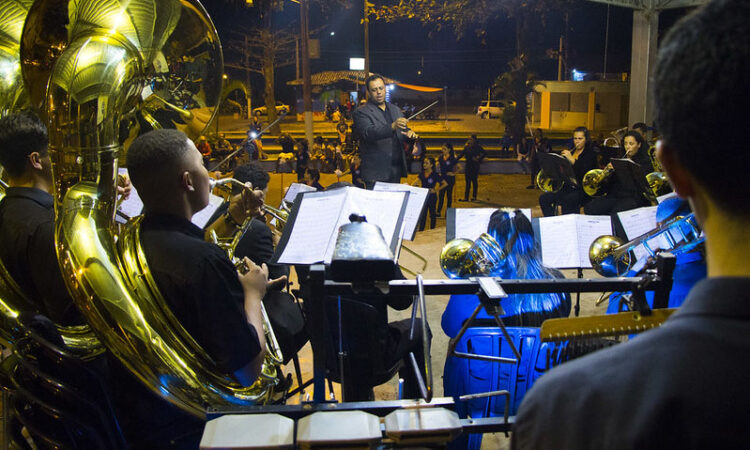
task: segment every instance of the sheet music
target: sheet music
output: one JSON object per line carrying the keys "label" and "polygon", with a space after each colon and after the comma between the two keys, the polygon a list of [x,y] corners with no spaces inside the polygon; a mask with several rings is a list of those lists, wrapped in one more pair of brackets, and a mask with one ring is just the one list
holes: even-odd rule
{"label": "sheet music", "polygon": [[[209,194],[209,204],[204,209],[193,215],[191,222],[201,228],[205,227],[206,223],[211,217],[219,206],[223,203],[224,199],[213,194]],[[143,203],[138,194],[136,189],[133,185],[131,191],[129,198],[121,203],[119,207],[119,211],[131,218],[135,217],[143,213]],[[128,175],[127,169],[123,168],[118,168],[118,174],[123,175]]]}
{"label": "sheet music", "polygon": [[429,193],[429,189],[404,184],[383,182],[377,181],[374,186],[373,191],[390,192],[409,192],[407,203],[407,207],[404,219],[404,239],[412,241],[415,236],[420,216],[425,204],[427,197]]}
{"label": "sheet music", "polygon": [[323,261],[329,263],[332,256],[339,227],[350,222],[349,217],[352,213],[366,216],[368,222],[380,226],[386,243],[393,247],[398,241],[401,233],[402,213],[408,194],[407,192],[375,192],[352,187],[348,187],[331,191],[302,193],[302,200],[293,211],[293,223],[286,225],[282,239],[283,248],[276,262],[283,264],[311,264]]}
{"label": "sheet music", "polygon": [[[118,209],[120,211],[129,217],[135,217],[141,214],[143,209],[143,203],[139,196],[137,191],[133,185],[129,198],[121,203]],[[126,168],[118,168],[118,175],[128,175],[128,172]]]}
{"label": "sheet music", "polygon": [[574,215],[564,215],[539,218],[539,240],[542,251],[542,259],[544,264],[551,267],[560,268],[574,268],[579,266],[577,235],[575,229],[576,220]]}
{"label": "sheet music", "polygon": [[[499,208],[455,208],[455,235],[452,239],[464,238],[463,239],[475,240],[483,233],[487,232],[487,229],[491,215]],[[522,213],[531,221],[531,208],[522,208]]]}
{"label": "sheet music", "polygon": [[197,213],[191,218],[191,222],[200,228],[205,228],[209,219],[210,219],[218,208],[225,201],[222,197],[211,194],[209,196],[209,202],[207,206],[203,209]]}
{"label": "sheet music", "polygon": [[348,188],[349,194],[342,208],[340,216],[333,231],[331,242],[327,249],[324,260],[327,264],[331,261],[339,228],[344,225],[350,223],[349,217],[351,214],[364,215],[369,223],[377,225],[381,230],[386,244],[393,249],[393,241],[399,239],[402,228],[399,219],[403,203],[410,194],[404,191],[392,192],[378,192],[352,187]]}
{"label": "sheet music", "polygon": [[[618,213],[618,217],[626,233],[628,240],[632,240],[653,230],[657,227],[656,216],[657,206],[651,206],[649,207],[644,207]],[[647,245],[653,250],[660,248],[670,248],[669,243],[664,235],[659,235],[647,241]],[[637,262],[650,255],[642,243],[632,249]]]}
{"label": "sheet music", "polygon": [[327,193],[323,196],[311,193],[304,197],[304,201],[300,202],[294,222],[294,232],[289,232],[289,238],[278,260],[279,264],[311,264],[323,261],[332,236],[332,230],[337,229],[336,225],[339,220],[340,212],[346,198],[347,189],[339,189]]}
{"label": "sheet music", "polygon": [[631,240],[646,233],[656,227],[656,214],[657,206],[650,206],[648,207],[643,207],[617,213],[620,221],[624,229],[628,239]]}
{"label": "sheet music", "polygon": [[300,183],[292,183],[287,189],[283,200],[288,203],[293,203],[295,200],[298,193],[303,192],[309,192],[316,191],[316,188]]}
{"label": "sheet music", "polygon": [[538,218],[539,230],[539,240],[542,251],[542,259],[545,265],[557,268],[592,268],[587,254],[591,243],[600,236],[612,234],[611,220],[609,216],[589,216],[573,214],[559,216]]}
{"label": "sheet music", "polygon": [[592,268],[589,258],[589,249],[594,240],[603,235],[612,235],[612,225],[610,216],[602,216],[576,215],[576,226],[578,250],[577,253],[579,260],[577,267],[586,268]]}

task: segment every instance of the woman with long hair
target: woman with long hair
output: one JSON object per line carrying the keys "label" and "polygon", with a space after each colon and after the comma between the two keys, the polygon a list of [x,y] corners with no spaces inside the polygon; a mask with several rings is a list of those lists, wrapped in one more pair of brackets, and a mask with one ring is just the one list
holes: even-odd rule
{"label": "woman with long hair", "polygon": [[[546,367],[546,353],[540,346],[538,328],[545,319],[566,317],[570,314],[571,303],[569,294],[541,294],[512,294],[501,300],[500,305],[504,313],[501,318],[523,359],[514,364],[509,364],[448,356],[445,363],[443,380],[445,396],[457,397],[467,394],[507,389],[511,394],[509,414],[514,414],[525,393]],[[560,272],[543,264],[539,247],[535,242],[531,223],[520,210],[504,208],[492,213],[487,231],[497,242],[505,257],[494,268],[490,275],[507,279],[543,279],[564,278]],[[467,331],[456,343],[456,350],[461,352],[513,358],[514,356],[492,316],[482,309]],[[442,318],[442,328],[451,341],[455,340],[460,329],[479,303],[477,295],[452,295]],[[503,415],[505,402],[486,398],[480,398],[467,401],[456,401],[457,411],[461,417],[469,416],[474,418]],[[463,435],[454,441],[449,448],[480,449],[482,434],[471,435]]]}
{"label": "woman with long hair", "polygon": [[544,216],[554,216],[557,204],[561,206],[562,214],[579,213],[580,207],[586,204],[590,199],[582,189],[582,181],[585,173],[597,167],[597,155],[598,151],[591,142],[589,132],[586,127],[577,127],[573,133],[573,149],[561,151],[561,155],[571,163],[578,186],[566,183],[558,192],[545,192],[540,195],[539,202]]}
{"label": "woman with long hair", "polygon": [[447,184],[446,188],[440,191],[437,209],[437,216],[440,216],[446,198],[447,196],[447,205],[446,209],[452,207],[452,203],[453,189],[455,185],[455,177],[456,167],[458,162],[455,156],[453,147],[451,143],[444,143],[441,149],[442,153],[438,160],[438,163],[441,175]]}
{"label": "woman with long hair", "polygon": [[424,231],[426,222],[428,212],[430,216],[430,229],[436,228],[436,221],[437,217],[436,212],[437,194],[446,188],[447,184],[440,174],[435,171],[436,165],[434,158],[430,157],[424,159],[422,166],[422,170],[413,184],[414,186],[421,185],[421,187],[429,189],[425,205],[419,220],[419,231]]}

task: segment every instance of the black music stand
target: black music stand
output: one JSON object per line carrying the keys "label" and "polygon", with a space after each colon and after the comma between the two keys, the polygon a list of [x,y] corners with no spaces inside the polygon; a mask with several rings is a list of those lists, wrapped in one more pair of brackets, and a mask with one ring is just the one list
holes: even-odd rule
{"label": "black music stand", "polygon": [[612,160],[620,157],[623,153],[623,149],[620,147],[615,147],[603,146],[599,148],[599,152],[603,164],[607,164]]}
{"label": "black music stand", "polygon": [[563,185],[567,183],[573,186],[577,186],[578,185],[572,165],[566,157],[553,153],[547,153],[539,152],[537,155],[541,171],[549,178],[552,180],[553,184]]}
{"label": "black music stand", "polygon": [[630,159],[611,159],[611,163],[614,169],[617,180],[621,187],[628,191],[635,192],[640,192],[652,205],[656,205],[658,202],[650,188],[641,167]]}

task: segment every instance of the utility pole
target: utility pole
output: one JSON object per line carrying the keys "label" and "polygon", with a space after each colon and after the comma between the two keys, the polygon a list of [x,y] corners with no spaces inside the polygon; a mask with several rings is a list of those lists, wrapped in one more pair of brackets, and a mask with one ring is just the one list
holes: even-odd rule
{"label": "utility pole", "polygon": [[248,36],[244,34],[244,47],[243,49],[244,63],[246,75],[246,83],[247,93],[246,97],[247,107],[247,119],[251,119],[252,112],[251,105],[252,107],[251,95],[252,93],[249,67],[250,49]]}
{"label": "utility pole", "polygon": [[558,60],[558,71],[557,80],[562,82],[563,55],[563,35],[561,35],[559,39]]}
{"label": "utility pole", "polygon": [[[364,58],[365,62],[364,67],[365,74],[364,75],[365,79],[369,76],[370,72],[369,42],[369,29],[368,6],[368,0],[363,0],[363,11],[364,39]],[[367,90],[365,85],[365,94]]]}
{"label": "utility pole", "polygon": [[295,79],[298,80],[300,79],[300,52],[299,54],[300,38],[296,36],[295,41],[295,53],[296,71],[296,75]]}
{"label": "utility pole", "polygon": [[313,140],[313,119],[311,90],[311,75],[310,71],[308,15],[308,0],[300,0],[301,36],[302,69],[303,83],[303,97],[304,111],[305,137],[311,147]]}

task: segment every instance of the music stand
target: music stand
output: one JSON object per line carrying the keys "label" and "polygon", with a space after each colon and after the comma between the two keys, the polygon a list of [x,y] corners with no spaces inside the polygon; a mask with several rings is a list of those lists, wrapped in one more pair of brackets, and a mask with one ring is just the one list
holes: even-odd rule
{"label": "music stand", "polygon": [[606,165],[609,162],[614,159],[619,158],[623,153],[623,148],[619,147],[602,146],[599,150],[599,155],[600,153],[602,159],[602,163]]}
{"label": "music stand", "polygon": [[658,203],[654,195],[649,186],[645,176],[642,171],[639,165],[629,159],[611,159],[611,163],[614,169],[617,180],[621,187],[625,190],[633,192],[640,192],[653,206]]}
{"label": "music stand", "polygon": [[558,183],[561,185],[568,183],[574,186],[578,185],[572,165],[565,157],[554,153],[548,153],[538,152],[537,155],[541,170],[546,176],[552,180],[553,184]]}

